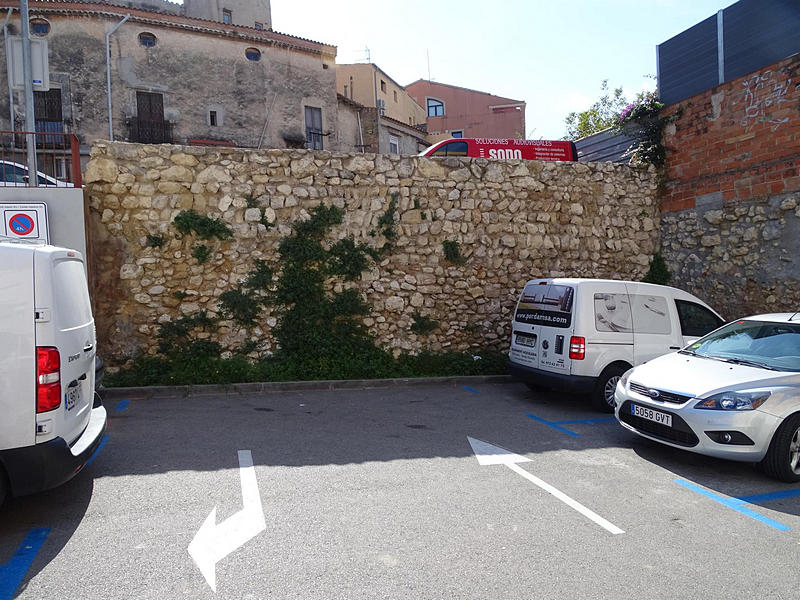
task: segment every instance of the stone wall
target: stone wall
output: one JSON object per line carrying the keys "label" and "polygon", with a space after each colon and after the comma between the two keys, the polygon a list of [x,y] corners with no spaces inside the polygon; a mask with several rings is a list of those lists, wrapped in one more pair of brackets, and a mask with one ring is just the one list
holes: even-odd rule
{"label": "stone wall", "polygon": [[[381,345],[398,350],[506,348],[510,331],[509,320],[518,292],[529,278],[544,276],[641,278],[658,243],[659,212],[655,171],[608,163],[553,163],[456,158],[439,159],[289,150],[254,151],[192,147],[97,143],[85,175],[94,248],[93,295],[100,344],[112,365],[138,350],[153,351],[160,323],[203,309],[216,313],[220,294],[234,286],[251,271],[255,259],[275,260],[278,242],[291,233],[291,222],[307,217],[315,205],[328,202],[345,210],[345,223],[334,231],[333,237],[354,236],[358,242],[376,243],[371,234],[394,196],[398,201],[396,248],[358,282],[373,311],[364,321]],[[211,242],[212,258],[202,265],[191,254],[197,239],[178,236],[172,221],[186,208],[226,221],[234,231],[233,240]],[[218,339],[228,348],[236,349],[249,334],[225,321]],[[415,312],[440,322],[438,329],[425,337],[409,331]],[[444,260],[443,241],[457,241],[466,263],[457,266]],[[275,318],[267,313],[255,334],[268,334]],[[163,236],[160,248],[148,243],[148,236]]]}
{"label": "stone wall", "polygon": [[665,114],[676,119],[667,127],[664,140],[668,151],[662,224],[663,254],[675,278],[672,283],[702,296],[731,319],[753,313],[798,310],[800,306],[800,192],[800,54],[666,108]]}

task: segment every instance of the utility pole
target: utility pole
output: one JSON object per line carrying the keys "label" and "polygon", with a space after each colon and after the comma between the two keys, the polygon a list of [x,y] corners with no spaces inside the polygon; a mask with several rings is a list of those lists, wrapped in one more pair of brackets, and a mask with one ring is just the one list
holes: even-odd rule
{"label": "utility pole", "polygon": [[131,14],[126,14],[124,18],[113,26],[111,30],[106,34],[105,39],[107,89],[108,120],[109,134],[109,141],[114,141],[112,107],[111,80],[111,60],[110,39],[113,34],[130,18]]}
{"label": "utility pole", "polygon": [[28,184],[33,187],[38,187],[38,173],[36,157],[36,136],[34,135],[35,125],[32,57],[30,39],[29,8],[27,0],[20,0],[20,7],[22,44],[24,88],[25,104],[25,121],[28,179]]}

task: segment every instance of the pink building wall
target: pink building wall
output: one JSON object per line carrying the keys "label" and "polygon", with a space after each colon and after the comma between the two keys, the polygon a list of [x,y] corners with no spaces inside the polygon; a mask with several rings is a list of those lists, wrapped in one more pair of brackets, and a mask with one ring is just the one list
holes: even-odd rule
{"label": "pink building wall", "polygon": [[405,87],[408,94],[427,111],[427,98],[434,98],[445,103],[445,116],[427,117],[427,124],[430,140],[449,138],[452,131],[463,131],[463,137],[518,138],[525,138],[525,102],[498,96],[470,89],[424,80],[419,80]]}

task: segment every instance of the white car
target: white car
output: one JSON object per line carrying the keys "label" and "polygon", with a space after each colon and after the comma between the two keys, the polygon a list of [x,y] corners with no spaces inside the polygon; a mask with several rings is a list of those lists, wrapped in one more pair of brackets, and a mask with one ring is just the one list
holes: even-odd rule
{"label": "white car", "polygon": [[729,323],[677,352],[659,357],[626,372],[619,381],[615,391],[616,417],[623,426],[641,436],[678,448],[719,458],[758,463],[768,475],[787,482],[800,481],[800,313],[752,316]]}
{"label": "white car", "polygon": [[[28,168],[24,165],[10,161],[0,160],[0,168],[2,171],[2,177],[0,177],[0,187],[25,187],[29,186]],[[38,172],[38,185],[41,187],[75,187],[72,183],[59,180],[41,172]]]}

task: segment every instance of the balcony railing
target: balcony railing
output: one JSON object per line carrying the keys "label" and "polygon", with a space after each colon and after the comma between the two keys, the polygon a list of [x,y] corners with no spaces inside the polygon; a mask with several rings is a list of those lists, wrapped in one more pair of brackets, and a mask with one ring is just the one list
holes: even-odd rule
{"label": "balcony railing", "polygon": [[136,117],[130,117],[127,122],[129,133],[128,138],[131,142],[152,144],[173,143],[173,125],[168,121],[158,121],[142,120]]}
{"label": "balcony railing", "polygon": [[0,131],[0,187],[34,187],[28,173],[27,146],[28,135],[34,136],[38,177],[38,185],[50,187],[82,187],[79,140],[74,134],[51,131],[34,132],[14,131]]}

